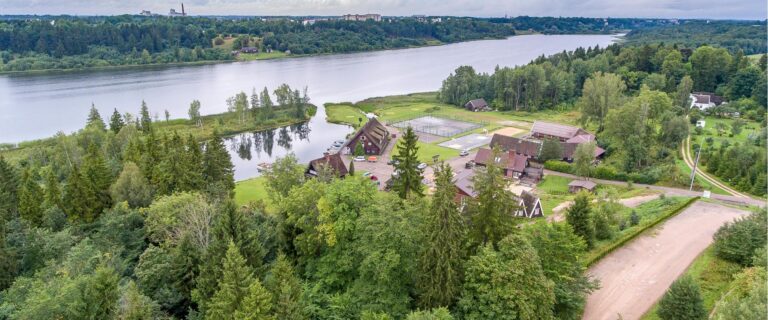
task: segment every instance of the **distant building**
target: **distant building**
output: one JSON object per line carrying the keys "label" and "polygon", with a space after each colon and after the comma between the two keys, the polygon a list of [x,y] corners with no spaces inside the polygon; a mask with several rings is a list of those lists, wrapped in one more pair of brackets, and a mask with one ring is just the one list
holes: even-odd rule
{"label": "distant building", "polygon": [[706,92],[694,92],[690,94],[691,104],[690,108],[698,108],[701,110],[705,110],[712,107],[718,106],[727,102],[725,102],[723,97],[715,95],[714,93]]}
{"label": "distant building", "polygon": [[176,10],[172,8],[169,12],[169,16],[175,17],[178,16],[185,16],[187,15],[185,11],[184,5],[185,4],[181,3],[181,12],[177,12]]}
{"label": "distant building", "polygon": [[341,18],[346,21],[363,21],[372,20],[376,22],[380,22],[381,20],[381,15],[379,14],[349,14],[341,16],[343,17]]}
{"label": "distant building", "polygon": [[151,11],[146,10],[142,10],[139,15],[144,16],[152,16],[153,14],[152,15]]}
{"label": "distant building", "polygon": [[[577,127],[560,124],[541,121],[535,121],[530,132],[530,137],[537,139],[553,139],[561,142],[563,160],[572,161],[576,149],[580,144],[595,141],[594,135],[582,129]],[[602,156],[606,151],[599,147],[595,147],[595,158]]]}
{"label": "distant building", "polygon": [[239,50],[240,53],[259,53],[259,48],[257,47],[244,47]]}
{"label": "distant building", "polygon": [[464,106],[467,110],[475,112],[480,111],[490,111],[491,109],[486,101],[482,98],[478,99],[474,99],[467,102]]}
{"label": "distant building", "polygon": [[423,22],[421,23],[427,22],[427,17],[424,15],[414,15],[411,17],[419,22]]}

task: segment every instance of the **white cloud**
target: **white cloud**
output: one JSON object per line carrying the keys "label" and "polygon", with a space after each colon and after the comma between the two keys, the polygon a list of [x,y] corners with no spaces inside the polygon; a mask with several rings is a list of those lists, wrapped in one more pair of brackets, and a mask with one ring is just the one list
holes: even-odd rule
{"label": "white cloud", "polygon": [[[630,17],[692,18],[735,19],[766,19],[766,4],[764,0],[628,0],[621,1],[611,0],[539,0],[185,0],[185,6],[188,12],[195,15],[216,15],[220,14],[245,15],[339,15],[347,13],[380,13],[386,15],[410,15],[414,14],[468,16],[517,16],[521,15],[542,16]],[[75,14],[79,15],[136,13],[142,10],[151,10],[158,13],[167,13],[170,8],[180,8],[180,0],[0,0],[0,14]]]}

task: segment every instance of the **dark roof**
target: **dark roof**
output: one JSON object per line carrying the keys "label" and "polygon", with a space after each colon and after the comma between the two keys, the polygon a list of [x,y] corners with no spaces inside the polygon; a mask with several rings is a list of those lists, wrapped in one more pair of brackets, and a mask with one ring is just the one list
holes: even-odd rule
{"label": "dark roof", "polygon": [[584,180],[574,180],[567,185],[570,187],[581,187],[589,190],[593,190],[596,186],[595,182]]}
{"label": "dark roof", "polygon": [[[576,149],[580,143],[566,142],[562,142],[561,144],[563,152],[562,153],[563,158],[568,159],[573,159],[574,154]],[[602,148],[596,145],[594,157],[596,158],[604,154],[605,150]]]}
{"label": "dark roof", "polygon": [[470,108],[474,110],[478,109],[482,109],[488,107],[488,105],[486,101],[482,98],[478,99],[475,99],[471,100],[465,104],[465,108]]}
{"label": "dark roof", "polygon": [[[491,159],[492,154],[492,150],[487,148],[479,148],[474,160],[476,164],[487,165]],[[497,162],[500,167],[507,168],[509,161],[509,153],[503,152],[498,155],[499,159]]]}
{"label": "dark roof", "polygon": [[474,191],[473,184],[474,170],[465,170],[465,171],[457,175],[454,184],[457,188],[466,194],[474,198],[477,196],[477,192]]}
{"label": "dark roof", "polygon": [[531,213],[539,199],[539,198],[532,193],[531,193],[527,191],[522,191],[520,197],[522,201],[526,215],[530,216]]}
{"label": "dark roof", "polygon": [[348,175],[348,170],[343,160],[337,152],[336,154],[327,154],[320,158],[310,161],[308,171],[309,173],[314,175],[321,168],[319,166],[328,165],[335,170],[338,175],[342,177]]}
{"label": "dark roof", "polygon": [[595,136],[591,134],[587,133],[583,133],[585,134],[579,134],[567,140],[566,142],[571,143],[576,143],[578,144],[583,143],[590,142],[595,140]]}
{"label": "dark roof", "polygon": [[589,134],[582,129],[577,127],[554,123],[539,121],[535,121],[532,127],[531,132],[533,134],[539,134],[556,137],[564,139],[569,139],[574,137],[580,134]]}
{"label": "dark roof", "polygon": [[527,162],[528,158],[526,156],[518,154],[515,154],[513,158],[510,160],[511,166],[512,171],[521,173],[525,171],[525,169],[527,166]]}
{"label": "dark roof", "polygon": [[499,134],[494,134],[491,140],[490,145],[491,148],[497,147],[504,151],[511,151],[515,153],[524,155],[533,158],[538,157],[541,146],[541,142],[507,136]]}
{"label": "dark roof", "polygon": [[693,92],[692,95],[696,98],[696,102],[699,103],[707,103],[711,102],[715,104],[715,105],[719,105],[726,101],[725,100],[722,96],[715,95],[714,93],[710,92]]}
{"label": "dark roof", "polygon": [[389,133],[385,126],[379,121],[375,117],[369,119],[365,125],[359,130],[357,136],[358,136],[362,133],[366,134],[371,139],[370,141],[377,145],[380,149],[384,148],[389,140]]}

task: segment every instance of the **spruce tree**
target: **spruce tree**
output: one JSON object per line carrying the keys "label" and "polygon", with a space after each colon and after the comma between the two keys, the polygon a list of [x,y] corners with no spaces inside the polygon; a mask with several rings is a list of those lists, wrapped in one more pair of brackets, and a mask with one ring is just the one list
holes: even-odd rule
{"label": "spruce tree", "polygon": [[119,277],[112,267],[102,267],[97,268],[95,272],[85,285],[82,294],[82,309],[78,318],[85,319],[111,319],[116,310],[119,295],[118,286]]}
{"label": "spruce tree", "polygon": [[109,191],[112,182],[111,171],[107,165],[102,153],[94,143],[91,143],[88,148],[87,153],[83,162],[82,172],[85,176],[88,183],[88,187],[92,188],[92,193],[96,195],[98,202],[98,206],[94,207],[95,211],[94,213],[98,215],[105,209],[111,207],[112,203],[111,197]]}
{"label": "spruce tree", "polygon": [[12,165],[8,163],[2,155],[0,155],[0,218],[9,218],[2,215],[7,214],[16,214],[18,207],[18,191],[19,183],[17,174],[15,169]]}
{"label": "spruce tree", "polygon": [[250,286],[247,293],[238,309],[235,313],[235,319],[242,320],[269,320],[278,319],[282,320],[287,318],[271,316],[273,307],[272,302],[272,295],[262,285],[258,279],[255,279]]}
{"label": "spruce tree", "polygon": [[162,157],[161,161],[158,165],[157,175],[158,193],[162,195],[168,195],[175,192],[188,191],[192,190],[191,183],[186,177],[196,173],[187,171],[190,170],[186,164],[186,156],[185,143],[175,131],[169,142],[164,143]]}
{"label": "spruce tree", "polygon": [[145,133],[149,133],[152,129],[152,122],[150,114],[147,105],[145,101],[142,101],[142,103],[140,113],[140,118],[138,122],[137,123],[137,128],[141,130],[141,131]]}
{"label": "spruce tree", "polygon": [[89,113],[86,125],[86,128],[92,128],[97,129],[101,131],[105,131],[106,127],[105,123],[102,118],[97,109],[96,109],[94,104],[92,104]]}
{"label": "spruce tree", "polygon": [[110,130],[116,134],[125,126],[125,123],[122,116],[117,110],[116,107],[110,119]]}
{"label": "spruce tree", "polygon": [[418,147],[417,145],[418,137],[410,126],[406,130],[397,146],[397,155],[392,157],[396,160],[395,171],[399,174],[394,181],[393,189],[398,193],[400,198],[405,199],[414,196],[423,196],[422,171],[416,167],[419,165],[418,156]]}
{"label": "spruce tree", "polygon": [[435,173],[435,182],[436,186],[424,226],[423,234],[426,234],[426,240],[419,259],[419,267],[420,271],[417,278],[417,289],[419,293],[419,304],[421,308],[427,309],[451,306],[461,289],[462,277],[463,245],[466,232],[463,218],[454,201],[455,193],[455,187],[453,183],[453,173],[450,166],[443,163]]}
{"label": "spruce tree", "polygon": [[583,191],[576,195],[573,206],[569,207],[566,213],[566,221],[573,227],[574,233],[582,237],[587,244],[588,248],[592,247],[594,243],[595,233],[592,220],[591,203],[590,205],[591,200],[589,194]]}
{"label": "spruce tree", "polygon": [[684,275],[673,283],[669,289],[659,302],[658,315],[662,320],[692,320],[707,319],[708,313],[704,306],[699,287],[690,276]]}
{"label": "spruce tree", "polygon": [[46,175],[45,192],[45,202],[47,207],[51,207],[55,206],[63,210],[61,198],[61,190],[58,179],[56,175],[52,170],[48,170]]}
{"label": "spruce tree", "polygon": [[186,145],[185,160],[185,167],[188,172],[186,178],[186,182],[192,190],[201,190],[204,184],[203,175],[203,154],[200,145],[191,134],[187,138]]}
{"label": "spruce tree", "polygon": [[500,159],[501,151],[495,148],[490,159],[483,170],[479,170],[473,178],[473,189],[477,195],[469,204],[468,208],[471,222],[470,239],[473,246],[489,244],[494,245],[514,229],[513,213],[518,209],[513,195],[508,189],[509,182],[505,178],[502,170],[494,159]]}
{"label": "spruce tree", "polygon": [[65,210],[69,220],[73,222],[92,222],[95,217],[95,208],[99,206],[97,196],[89,186],[87,181],[83,176],[77,166],[73,166],[64,189],[62,201],[66,207]]}
{"label": "spruce tree", "polygon": [[207,142],[203,159],[203,176],[205,181],[209,187],[216,191],[215,193],[219,195],[225,195],[229,197],[234,189],[234,171],[230,156],[226,149],[222,139],[215,131],[213,139]]}
{"label": "spruce tree", "polygon": [[265,87],[262,92],[260,96],[260,104],[263,109],[264,118],[267,119],[273,118],[272,117],[274,113],[273,109],[274,105],[269,94],[269,90]]}
{"label": "spruce tree", "polygon": [[348,168],[348,175],[353,176],[354,176],[355,173],[354,160],[350,160],[350,162]]}
{"label": "spruce tree", "polygon": [[218,283],[218,288],[209,301],[206,303],[207,307],[205,311],[206,319],[234,319],[234,315],[241,305],[244,299],[249,293],[251,285],[254,281],[253,272],[246,264],[245,258],[241,255],[239,250],[233,241],[230,241],[227,248],[223,264],[220,281]]}
{"label": "spruce tree", "polygon": [[300,281],[296,276],[292,265],[285,255],[281,253],[279,253],[265,281],[265,286],[272,294],[272,299],[271,303],[274,307],[276,319],[295,320],[307,319],[307,317],[304,313],[303,307],[301,299],[302,295],[302,287]]}
{"label": "spruce tree", "polygon": [[34,173],[31,168],[27,168],[22,174],[21,185],[18,192],[19,202],[19,213],[22,218],[30,222],[34,226],[40,226],[42,221],[43,211],[43,192],[35,177]]}

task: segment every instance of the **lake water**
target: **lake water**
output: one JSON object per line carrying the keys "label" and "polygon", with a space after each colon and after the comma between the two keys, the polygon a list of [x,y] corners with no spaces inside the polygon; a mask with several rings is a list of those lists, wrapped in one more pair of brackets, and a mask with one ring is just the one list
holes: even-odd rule
{"label": "lake water", "polygon": [[[0,76],[0,142],[16,142],[51,136],[59,131],[72,132],[83,127],[90,105],[94,103],[106,119],[115,107],[121,112],[138,113],[142,99],[146,101],[152,113],[164,117],[164,111],[168,110],[172,118],[186,117],[189,104],[194,99],[201,100],[201,113],[219,113],[226,110],[225,99],[243,90],[250,94],[252,88],[260,89],[266,86],[271,90],[284,82],[296,88],[308,87],[311,102],[319,106],[326,102],[357,101],[371,97],[437,90],[446,76],[460,65],[470,65],[480,72],[492,72],[495,66],[511,66],[525,64],[538,56],[594,45],[607,46],[618,38],[610,35],[526,35],[500,40],[485,40],[422,48],[311,57],[204,65],[54,73],[46,74]],[[229,140],[237,170],[236,178],[241,179],[256,175],[255,163],[266,162],[291,150],[304,162],[319,157],[332,142],[351,132],[350,127],[325,123],[325,111],[320,107],[317,114],[308,124],[309,134],[300,134],[299,130],[284,128],[271,132],[240,135]],[[247,155],[243,150],[250,143],[250,160],[242,159],[238,154]]]}

